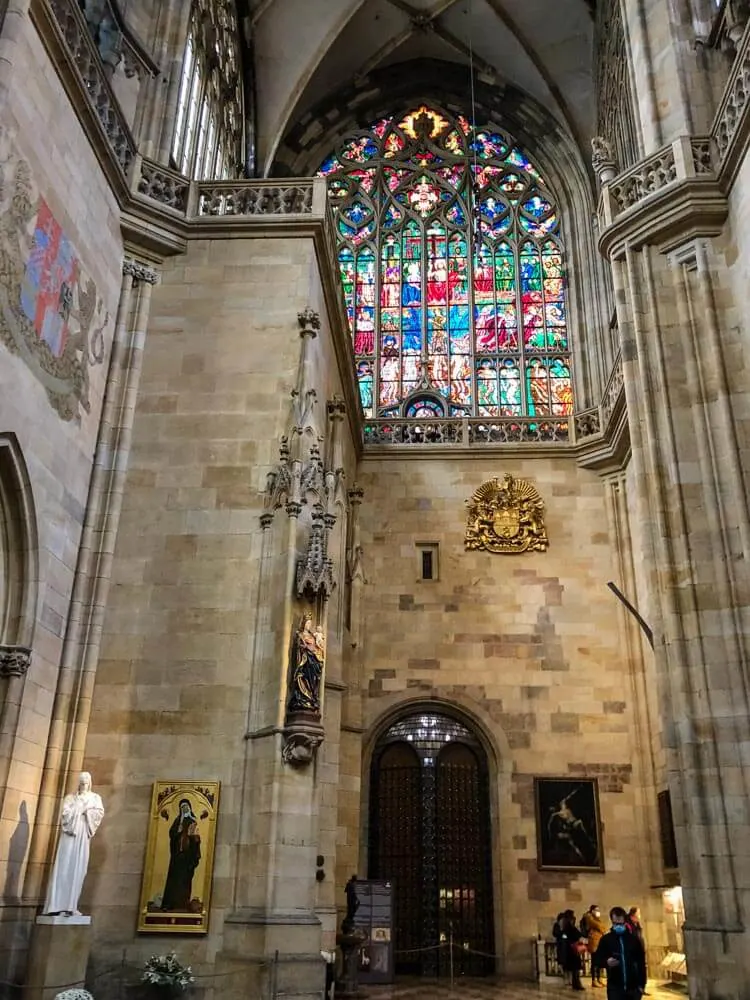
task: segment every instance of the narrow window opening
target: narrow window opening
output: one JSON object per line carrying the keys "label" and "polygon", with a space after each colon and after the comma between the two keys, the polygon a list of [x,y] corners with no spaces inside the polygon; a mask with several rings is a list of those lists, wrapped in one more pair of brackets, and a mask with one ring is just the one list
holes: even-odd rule
{"label": "narrow window opening", "polygon": [[417,543],[418,565],[418,577],[420,580],[433,581],[438,579],[438,545],[434,543]]}

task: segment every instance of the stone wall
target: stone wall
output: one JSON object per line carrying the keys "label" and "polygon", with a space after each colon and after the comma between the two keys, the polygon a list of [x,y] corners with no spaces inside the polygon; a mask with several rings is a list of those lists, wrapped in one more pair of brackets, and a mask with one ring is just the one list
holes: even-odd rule
{"label": "stone wall", "polygon": [[[19,908],[38,796],[87,495],[121,281],[122,249],[116,205],[85,135],[28,17],[12,12],[4,30],[12,30],[13,40],[3,38],[1,81],[5,92],[0,115],[0,168],[2,175],[0,238],[0,433],[15,435],[27,470],[36,519],[37,547],[33,554],[38,580],[35,621],[27,640],[33,648],[32,664],[22,683],[16,730],[4,734],[10,758],[6,788],[0,787],[0,922],[19,919],[15,933],[0,931],[0,980],[21,975],[26,922],[34,913],[35,899]],[[40,241],[44,233],[48,242],[46,256]],[[31,261],[36,230],[35,259]]]}
{"label": "stone wall", "polygon": [[[645,843],[636,813],[642,791],[636,787],[633,744],[634,698],[629,667],[622,645],[618,605],[606,586],[616,570],[602,480],[565,459],[420,458],[416,460],[364,458],[359,474],[365,493],[361,518],[365,566],[362,693],[365,735],[362,770],[365,788],[373,734],[392,713],[410,703],[457,704],[484,734],[493,750],[493,853],[497,946],[507,972],[529,974],[532,937],[549,935],[556,913],[570,905],[580,913],[596,900],[603,906],[640,904],[656,920],[655,895],[650,891],[654,833]],[[599,778],[606,874],[537,871],[533,777],[583,775]],[[484,481],[507,472],[533,481],[546,503],[549,551],[503,556],[464,551],[465,502]],[[342,856],[350,866],[358,847],[361,871],[366,870],[366,842],[356,823],[353,793],[342,799]],[[419,581],[416,542],[439,543],[439,581]],[[344,734],[350,785],[356,778],[356,733]],[[367,795],[362,794],[362,815],[366,817]]]}
{"label": "stone wall", "polygon": [[[278,761],[278,727],[283,708],[288,632],[284,635],[285,511],[280,510],[271,529],[274,539],[261,567],[261,524],[267,475],[277,465],[281,436],[289,433],[292,389],[297,385],[301,345],[298,313],[309,306],[321,314],[321,329],[312,342],[305,375],[317,396],[312,422],[325,437],[326,403],[340,388],[312,239],[290,238],[191,242],[185,255],[164,268],[163,282],[154,292],[130,461],[87,746],[87,762],[107,805],[107,819],[94,846],[85,902],[96,914],[97,953],[101,961],[114,954],[138,963],[154,951],[153,939],[134,936],[152,787],[156,779],[218,780],[222,783],[209,936],[181,943],[180,957],[209,970],[222,943],[224,918],[244,900],[292,890],[298,883],[291,867],[275,868],[278,801],[271,792]],[[337,761],[334,736],[315,772],[276,778],[281,797],[309,794],[314,800],[322,844],[334,838]],[[334,609],[329,616],[329,675],[340,673],[340,622]],[[353,468],[351,437],[344,419],[337,460],[343,468]],[[288,845],[286,859],[314,893],[314,863],[295,861]],[[326,725],[336,733],[338,692],[326,696]],[[303,858],[317,852],[308,835]]]}

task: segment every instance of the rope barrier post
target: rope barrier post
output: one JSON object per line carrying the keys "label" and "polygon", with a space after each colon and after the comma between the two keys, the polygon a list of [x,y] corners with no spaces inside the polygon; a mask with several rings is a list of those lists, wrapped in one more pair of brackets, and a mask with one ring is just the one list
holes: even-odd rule
{"label": "rope barrier post", "polygon": [[450,964],[450,980],[451,992],[453,992],[454,986],[454,964],[453,941],[453,931],[452,924],[451,922],[449,933]]}
{"label": "rope barrier post", "polygon": [[279,952],[277,948],[275,952],[271,970],[271,974],[269,978],[270,992],[270,1000],[277,1000],[278,990],[278,970]]}

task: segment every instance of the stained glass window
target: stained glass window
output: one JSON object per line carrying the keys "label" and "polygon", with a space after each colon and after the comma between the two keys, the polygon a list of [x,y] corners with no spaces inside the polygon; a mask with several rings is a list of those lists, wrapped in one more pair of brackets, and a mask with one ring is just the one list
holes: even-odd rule
{"label": "stained glass window", "polygon": [[573,405],[563,257],[559,213],[552,194],[536,167],[507,134],[494,127],[472,127],[467,119],[424,105],[378,122],[346,138],[317,174],[326,177],[335,209],[341,274],[363,408],[367,417],[505,416],[568,415]]}
{"label": "stained glass window", "polygon": [[235,177],[241,173],[243,154],[243,100],[238,27],[235,0],[192,0],[189,32],[184,54],[171,153],[173,165],[183,173],[198,179],[221,179]]}

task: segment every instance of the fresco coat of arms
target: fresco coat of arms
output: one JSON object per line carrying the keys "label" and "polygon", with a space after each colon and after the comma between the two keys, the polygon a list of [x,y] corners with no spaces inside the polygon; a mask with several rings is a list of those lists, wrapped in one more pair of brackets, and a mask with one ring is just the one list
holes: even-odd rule
{"label": "fresco coat of arms", "polygon": [[536,488],[529,481],[517,479],[506,473],[501,482],[497,477],[482,484],[466,502],[468,510],[465,546],[466,550],[484,550],[494,553],[520,553],[530,551],[545,551],[549,545],[544,522],[544,504]]}
{"label": "fresco coat of arms", "polygon": [[47,204],[35,191],[29,166],[24,160],[10,155],[7,134],[2,137],[0,157],[0,340],[8,350],[21,357],[45,388],[51,404],[63,419],[72,420],[89,409],[89,369],[103,362],[105,351],[104,333],[110,319],[93,280],[86,272],[75,249]]}

